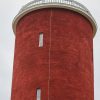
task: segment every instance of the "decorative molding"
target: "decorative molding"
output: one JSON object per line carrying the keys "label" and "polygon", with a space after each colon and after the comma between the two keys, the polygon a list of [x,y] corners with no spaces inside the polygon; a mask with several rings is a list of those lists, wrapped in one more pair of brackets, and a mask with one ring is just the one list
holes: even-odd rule
{"label": "decorative molding", "polygon": [[16,26],[19,20],[25,15],[30,12],[38,9],[47,8],[53,7],[54,8],[63,8],[75,11],[81,14],[87,18],[91,23],[93,27],[93,30],[94,36],[97,30],[97,25],[95,20],[87,8],[81,4],[73,0],[35,0],[30,2],[29,3],[22,7],[18,14],[16,15],[13,21],[12,25],[14,33],[16,34]]}

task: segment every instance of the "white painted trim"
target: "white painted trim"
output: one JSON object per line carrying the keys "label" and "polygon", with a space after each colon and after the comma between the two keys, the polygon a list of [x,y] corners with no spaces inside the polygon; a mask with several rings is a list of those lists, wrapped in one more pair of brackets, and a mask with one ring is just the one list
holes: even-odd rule
{"label": "white painted trim", "polygon": [[15,17],[12,24],[13,30],[16,35],[16,26],[18,22],[22,17],[28,13],[33,11],[36,10],[46,8],[62,8],[71,10],[79,13],[86,17],[91,23],[93,27],[93,30],[94,36],[97,30],[97,25],[94,19],[90,13],[91,12],[87,12],[87,10],[84,10],[76,6],[70,5],[65,3],[61,3],[53,2],[55,3],[51,2],[53,3],[42,3],[32,6],[26,8],[28,9],[22,9]]}
{"label": "white painted trim", "polygon": [[42,31],[39,35],[39,47],[43,47],[43,39],[44,41],[43,37],[43,35]]}
{"label": "white painted trim", "polygon": [[37,95],[36,100],[41,100],[41,89],[37,89],[37,90],[36,93],[37,91],[36,97]]}

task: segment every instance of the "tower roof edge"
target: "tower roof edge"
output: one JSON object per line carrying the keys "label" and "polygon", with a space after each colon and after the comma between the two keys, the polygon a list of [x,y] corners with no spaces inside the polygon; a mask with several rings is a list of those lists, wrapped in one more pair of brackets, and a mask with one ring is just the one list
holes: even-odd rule
{"label": "tower roof edge", "polygon": [[81,14],[88,19],[91,23],[93,27],[93,32],[95,36],[97,29],[97,25],[95,20],[87,8],[83,5],[78,2],[77,2],[73,0],[36,0],[32,1],[23,6],[19,12],[15,17],[12,24],[13,30],[16,35],[16,26],[19,20],[25,15],[30,12],[38,9],[47,8],[53,7],[54,8],[63,8],[75,11]]}

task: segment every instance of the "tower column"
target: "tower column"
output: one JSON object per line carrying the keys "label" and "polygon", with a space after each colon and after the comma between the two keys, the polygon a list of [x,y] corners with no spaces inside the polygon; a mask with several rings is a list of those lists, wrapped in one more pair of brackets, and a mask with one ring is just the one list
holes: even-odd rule
{"label": "tower column", "polygon": [[[15,47],[14,67],[13,72],[13,76],[12,91],[11,100],[68,100],[94,100],[93,68],[93,40],[94,32],[96,32],[96,25],[95,21],[88,11],[88,16],[87,14],[79,9],[74,8],[76,10],[72,10],[75,6],[66,4],[65,2],[65,5],[58,1],[53,3],[53,2],[49,1],[49,3],[47,2],[38,4],[29,9],[29,6],[28,8],[26,7],[30,5],[30,3],[23,7],[19,13],[15,18],[13,24],[13,28],[16,36]],[[72,4],[77,2],[72,1],[74,2]],[[86,8],[83,9],[87,10]]]}

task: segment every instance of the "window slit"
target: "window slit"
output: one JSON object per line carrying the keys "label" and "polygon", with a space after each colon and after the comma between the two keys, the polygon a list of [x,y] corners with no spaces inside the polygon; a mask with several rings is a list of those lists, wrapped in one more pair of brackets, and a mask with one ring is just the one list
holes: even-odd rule
{"label": "window slit", "polygon": [[43,33],[40,33],[39,36],[39,47],[43,47]]}
{"label": "window slit", "polygon": [[37,98],[36,100],[41,100],[41,89],[39,87],[36,92]]}

